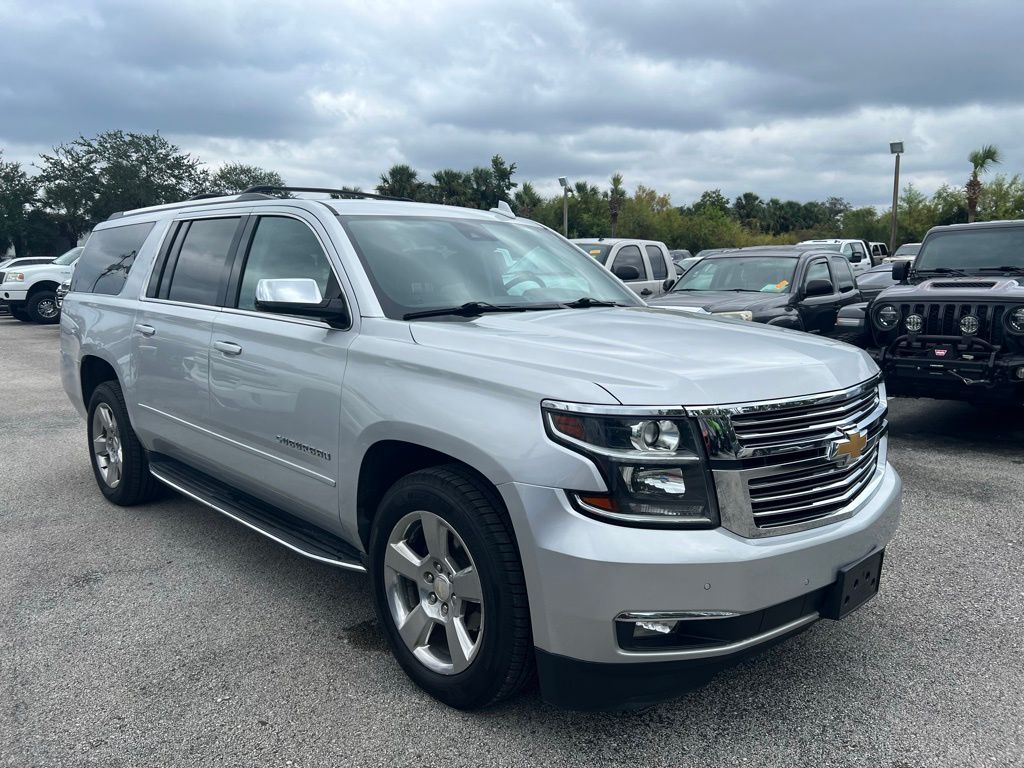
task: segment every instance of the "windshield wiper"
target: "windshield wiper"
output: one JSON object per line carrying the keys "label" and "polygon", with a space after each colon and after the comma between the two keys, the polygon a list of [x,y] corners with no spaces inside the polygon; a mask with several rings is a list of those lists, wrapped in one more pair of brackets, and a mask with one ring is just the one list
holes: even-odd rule
{"label": "windshield wiper", "polygon": [[453,315],[467,317],[479,316],[486,313],[509,312],[522,312],[534,310],[547,310],[561,308],[557,304],[539,305],[495,305],[487,302],[471,301],[455,307],[444,307],[407,313],[403,315],[403,320],[408,320],[438,316]]}
{"label": "windshield wiper", "polygon": [[626,305],[613,301],[597,299],[585,296],[570,302],[565,302],[560,306],[571,308],[609,307],[618,306],[626,306]]}
{"label": "windshield wiper", "polygon": [[929,274],[935,274],[952,275],[968,277],[971,275],[963,270],[943,267],[936,267],[938,268],[924,269],[918,269],[914,270],[914,274],[918,275]]}
{"label": "windshield wiper", "polygon": [[992,267],[983,267],[978,269],[979,272],[1003,272],[1015,275],[1024,275],[1024,266],[1020,266],[1004,265],[1006,266]]}

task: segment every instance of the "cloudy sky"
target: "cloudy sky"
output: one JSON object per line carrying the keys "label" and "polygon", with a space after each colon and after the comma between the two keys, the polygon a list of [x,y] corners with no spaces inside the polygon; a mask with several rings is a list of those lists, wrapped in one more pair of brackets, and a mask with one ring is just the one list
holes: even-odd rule
{"label": "cloudy sky", "polygon": [[984,143],[996,143],[1004,152],[1003,172],[1024,171],[1024,59],[1020,49],[1024,12],[1022,0],[843,0],[541,1],[283,2],[92,0],[0,0],[0,144],[7,158],[28,162],[54,144],[109,129],[160,132],[213,166],[233,160],[277,169],[290,183],[373,186],[382,169],[404,161],[423,171],[486,164],[494,152],[519,165],[518,177],[553,193],[558,174],[603,183],[618,170],[631,188],[640,182],[671,194],[676,203],[688,203],[708,188],[805,200],[840,195],[857,204],[884,204],[891,194],[890,140],[905,141],[904,177],[928,193],[943,182],[964,183],[968,151]]}

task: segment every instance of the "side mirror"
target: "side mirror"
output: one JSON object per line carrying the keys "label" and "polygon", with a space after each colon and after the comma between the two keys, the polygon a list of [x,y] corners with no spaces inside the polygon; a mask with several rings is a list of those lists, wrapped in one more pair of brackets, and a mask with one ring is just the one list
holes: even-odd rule
{"label": "side mirror", "polygon": [[320,319],[335,327],[346,327],[349,323],[349,316],[344,299],[340,298],[324,299],[316,282],[308,278],[283,278],[281,279],[262,279],[258,281],[256,289],[255,305],[258,310],[273,313]]}
{"label": "side mirror", "polygon": [[642,279],[641,278],[640,272],[635,266],[629,265],[622,265],[613,267],[613,274],[622,281],[634,281]]}
{"label": "side mirror", "polygon": [[906,283],[910,271],[911,263],[907,261],[898,261],[892,263],[892,279],[901,283]]}
{"label": "side mirror", "polygon": [[669,291],[673,286],[678,279],[668,278],[663,282],[662,286],[664,291]]}
{"label": "side mirror", "polygon": [[851,263],[860,263],[863,259],[863,254],[858,251],[853,251],[849,259]]}
{"label": "side mirror", "polygon": [[828,280],[811,280],[806,285],[804,293],[804,297],[812,297],[826,295],[831,295],[833,292],[833,286]]}

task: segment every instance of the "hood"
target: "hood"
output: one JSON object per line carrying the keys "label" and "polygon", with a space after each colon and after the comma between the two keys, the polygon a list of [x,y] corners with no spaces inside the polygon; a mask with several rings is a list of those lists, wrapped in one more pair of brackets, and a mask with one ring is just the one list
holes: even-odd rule
{"label": "hood", "polygon": [[[509,365],[536,370],[542,392],[544,377],[572,376],[599,385],[625,405],[711,405],[791,397],[846,388],[876,375],[877,367],[864,352],[853,347],[800,332],[697,314],[645,307],[630,307],[493,314],[469,320],[446,319],[411,322],[410,329],[417,344],[466,354],[477,364]],[[542,395],[558,398],[557,391]]]}
{"label": "hood", "polygon": [[0,271],[11,271],[23,273],[27,276],[46,272],[49,273],[65,273],[69,274],[78,260],[67,265],[59,265],[51,263],[20,266],[13,267],[9,270],[3,270],[0,267]]}
{"label": "hood", "polygon": [[760,308],[783,306],[789,300],[789,294],[774,293],[719,291],[680,291],[667,293],[649,302],[650,306],[667,307],[677,306],[700,307],[709,312],[719,312],[749,310],[755,311]]}
{"label": "hood", "polygon": [[1024,301],[1024,278],[982,274],[965,277],[940,277],[930,278],[914,284],[897,284],[883,292],[882,297],[894,301],[914,300],[924,302],[958,301],[971,302],[981,302]]}

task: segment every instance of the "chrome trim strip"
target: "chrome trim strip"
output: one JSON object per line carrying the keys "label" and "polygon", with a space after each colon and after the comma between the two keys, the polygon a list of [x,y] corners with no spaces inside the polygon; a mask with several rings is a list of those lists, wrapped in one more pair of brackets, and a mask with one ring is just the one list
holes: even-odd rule
{"label": "chrome trim strip", "polygon": [[818,611],[807,615],[763,633],[738,641],[724,645],[702,648],[667,651],[651,651],[647,652],[629,651],[618,649],[618,654],[635,660],[646,659],[688,659],[711,658],[733,654],[774,639],[795,630],[809,625],[820,618]]}
{"label": "chrome trim strip", "polygon": [[684,610],[682,611],[631,611],[623,612],[615,617],[615,621],[627,622],[650,621],[683,621],[717,619],[734,617],[740,615],[739,612],[714,610]]}
{"label": "chrome trim strip", "polygon": [[680,418],[688,416],[688,410],[680,406],[660,406],[656,405],[642,406],[607,405],[599,404],[575,403],[545,399],[541,403],[541,407],[546,409],[594,415],[623,416],[672,417]]}
{"label": "chrome trim strip", "polygon": [[282,465],[288,468],[313,478],[332,487],[336,487],[336,481],[329,477],[283,459],[210,430],[143,403],[137,403],[140,407],[207,435]]}
{"label": "chrome trim strip", "polygon": [[313,560],[344,569],[366,573],[366,568],[360,564],[315,555],[275,536],[269,532],[256,526],[170,480],[160,474],[157,470],[150,468],[150,472],[153,477],[182,494],[218,512],[296,553]]}

